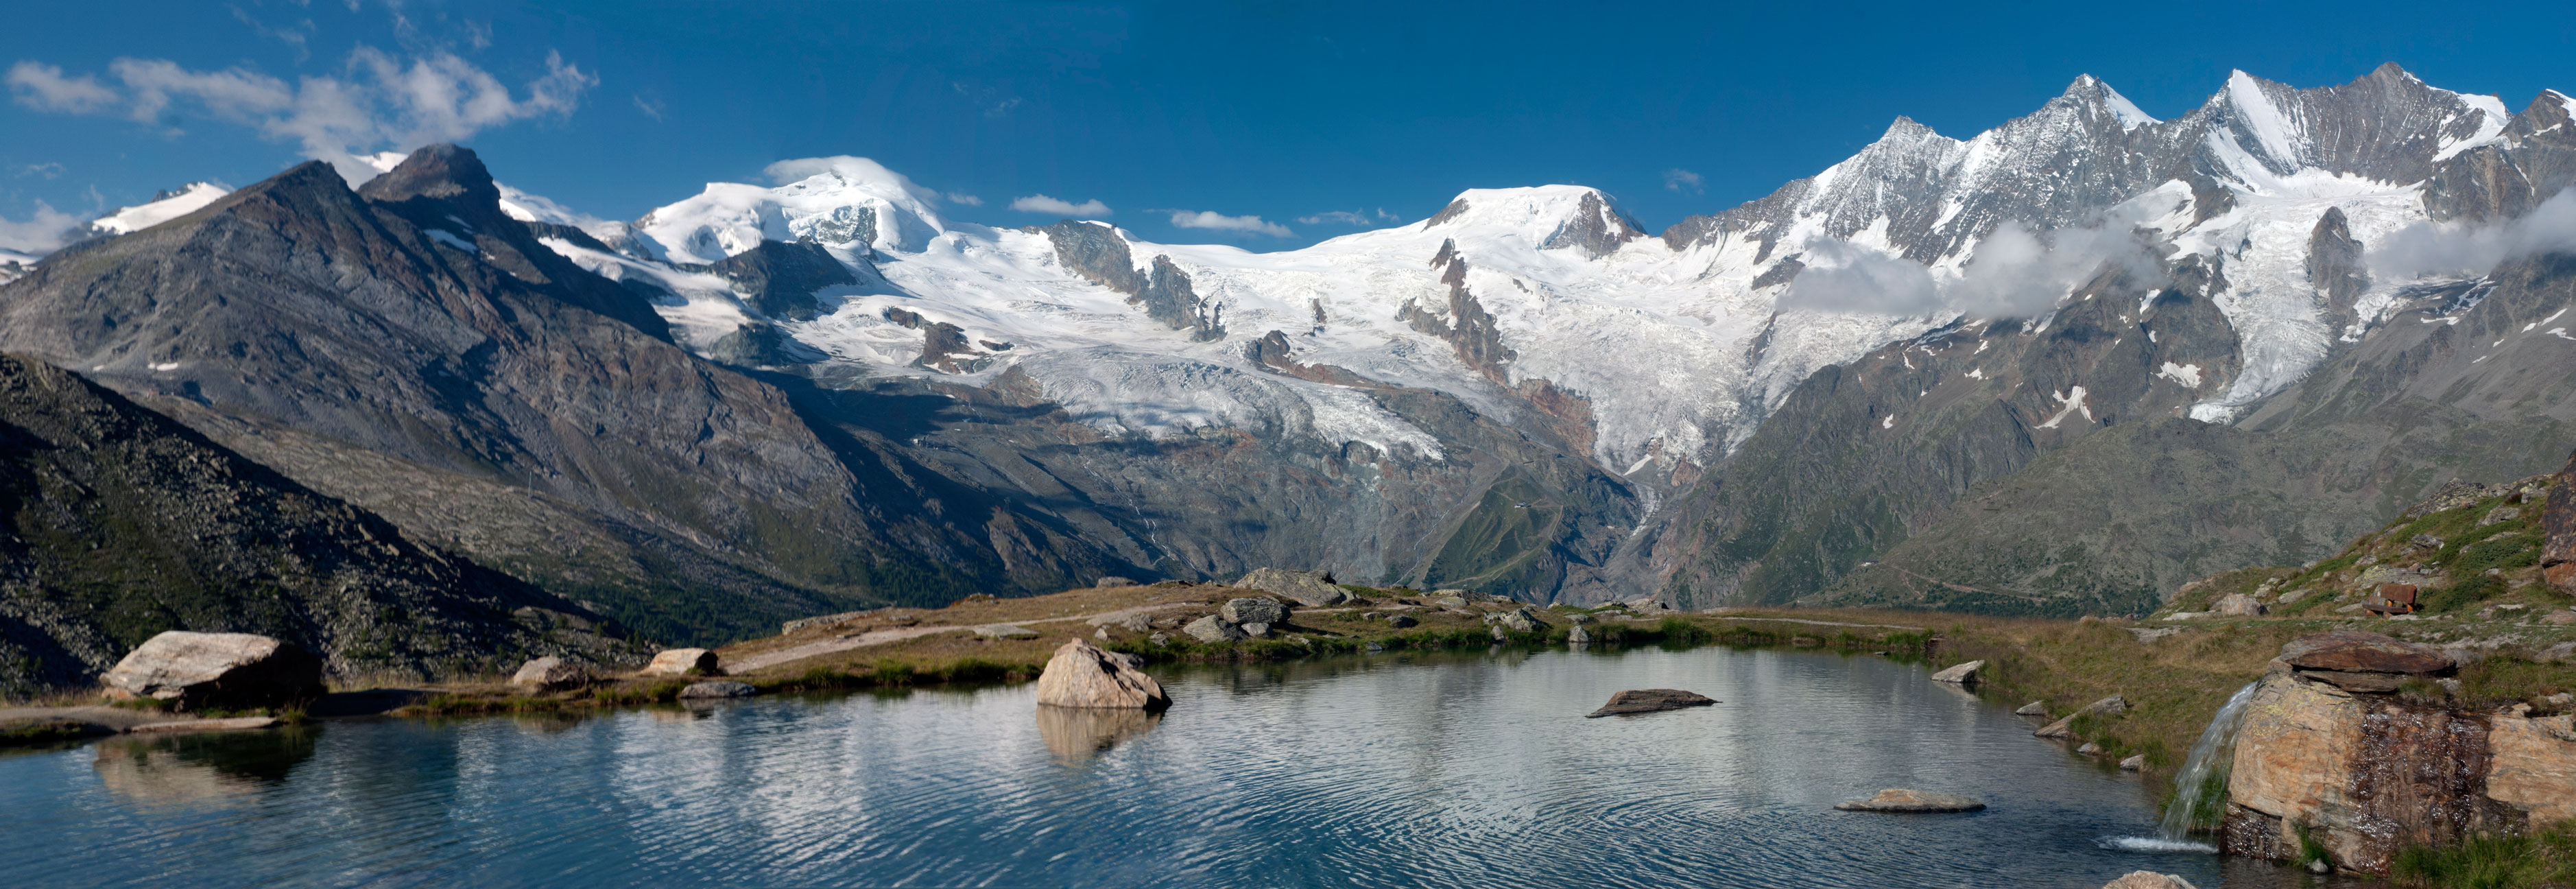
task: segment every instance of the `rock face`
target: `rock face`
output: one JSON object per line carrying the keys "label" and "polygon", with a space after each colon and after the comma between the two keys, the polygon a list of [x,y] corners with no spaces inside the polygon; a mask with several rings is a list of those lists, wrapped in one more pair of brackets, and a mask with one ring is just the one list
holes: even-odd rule
{"label": "rock face", "polygon": [[1966,685],[1973,685],[1979,681],[1979,671],[1987,664],[1982,659],[1956,665],[1935,673],[1930,678],[1935,681]]}
{"label": "rock face", "polygon": [[2075,718],[2087,715],[2113,715],[2125,713],[2128,708],[2124,696],[2115,695],[2096,701],[2073,713],[2034,732],[2034,736],[2046,738],[2062,738],[2071,737],[2070,725]]}
{"label": "rock face", "polygon": [[1871,798],[1846,801],[1835,805],[1836,809],[1850,811],[1905,813],[1940,813],[1978,811],[1987,807],[1980,801],[1960,795],[1904,789],[1883,789]]}
{"label": "rock face", "polygon": [[2552,480],[2542,514],[2541,529],[2544,535],[2542,564],[2544,577],[2551,586],[2565,594],[2576,595],[2576,453],[2571,453],[2568,464]]}
{"label": "rock face", "polygon": [[170,631],[155,636],[127,656],[101,678],[111,695],[169,701],[181,709],[270,707],[322,695],[322,661],[292,644],[253,634]]}
{"label": "rock face", "polygon": [[1587,715],[1587,719],[1616,715],[1628,715],[1713,705],[1719,701],[1694,693],[1675,689],[1646,689],[1619,691],[1601,708]]}
{"label": "rock face", "polygon": [[696,648],[668,649],[657,653],[639,674],[644,676],[669,677],[692,675],[714,676],[722,675],[717,654],[708,649]]}
{"label": "rock face", "polygon": [[2395,853],[2409,846],[2454,844],[2475,834],[2532,828],[2576,817],[2576,717],[2529,718],[2516,711],[2474,714],[2353,689],[2352,676],[2405,677],[2407,673],[2299,669],[2299,661],[2345,667],[2369,664],[2424,670],[2448,666],[2402,644],[2338,633],[2293,643],[2259,684],[2239,730],[2221,845],[2229,853],[2283,860],[2299,855],[2298,829],[2323,845],[2336,868],[2385,874]]}
{"label": "rock face", "polygon": [[1295,571],[1273,568],[1261,568],[1250,572],[1238,581],[1235,586],[1257,590],[1290,600],[1307,607],[1319,607],[1346,603],[1352,598],[1348,591],[1335,584],[1329,573],[1318,571]]}
{"label": "rock face", "polygon": [[547,656],[530,660],[517,670],[510,681],[512,685],[548,691],[577,687],[587,683],[590,677],[587,670],[558,656]]}
{"label": "rock face", "polygon": [[1076,708],[1109,708],[1159,710],[1170,706],[1170,700],[1155,680],[1141,671],[1142,657],[1108,652],[1080,639],[1065,642],[1051,657],[1037,683],[1037,702],[1046,706]]}
{"label": "rock face", "polygon": [[1285,623],[1289,615],[1288,608],[1276,600],[1264,597],[1231,599],[1218,612],[1228,621],[1241,625],[1258,623],[1268,625]]}

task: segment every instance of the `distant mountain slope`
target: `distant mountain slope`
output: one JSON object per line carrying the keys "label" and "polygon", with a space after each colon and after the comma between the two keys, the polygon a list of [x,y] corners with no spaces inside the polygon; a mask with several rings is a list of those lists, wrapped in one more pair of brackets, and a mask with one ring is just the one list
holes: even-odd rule
{"label": "distant mountain slope", "polygon": [[599,616],[468,561],[415,545],[384,520],[297,484],[69,372],[25,358],[0,353],[0,693],[21,694],[85,682],[157,632],[172,629],[255,632],[293,641],[322,656],[334,674],[436,674],[506,668],[533,654],[560,653],[609,662],[636,656],[631,645],[600,636]]}

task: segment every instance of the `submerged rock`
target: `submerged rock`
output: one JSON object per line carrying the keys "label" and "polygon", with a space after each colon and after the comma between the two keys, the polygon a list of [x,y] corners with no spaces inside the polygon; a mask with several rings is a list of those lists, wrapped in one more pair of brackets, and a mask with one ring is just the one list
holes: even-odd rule
{"label": "submerged rock", "polygon": [[678,697],[684,699],[709,699],[747,697],[758,694],[757,688],[747,683],[727,680],[717,680],[692,683],[678,693]]}
{"label": "submerged rock", "polygon": [[2141,870],[2132,872],[2105,885],[2102,889],[2197,889],[2194,885],[2179,876]]}
{"label": "submerged rock", "polygon": [[1170,700],[1155,680],[1141,671],[1142,657],[1110,652],[1076,638],[1059,647],[1046,665],[1037,683],[1037,700],[1040,705],[1059,707],[1096,708],[1161,709],[1169,706]]}
{"label": "submerged rock", "polygon": [[1601,708],[1587,715],[1587,719],[1615,715],[1628,715],[1713,705],[1719,701],[1695,693],[1674,689],[1643,689],[1618,692]]}
{"label": "submerged rock", "polygon": [[255,634],[170,631],[155,636],[126,656],[100,679],[111,697],[148,698],[172,702],[180,709],[268,707],[320,696],[324,692],[321,660],[293,644]]}
{"label": "submerged rock", "polygon": [[1982,660],[1975,660],[1949,667],[1933,674],[1931,680],[1966,685],[1976,684],[1979,680],[1979,672],[1987,663]]}
{"label": "submerged rock", "polygon": [[675,676],[700,675],[713,676],[722,675],[718,657],[711,650],[700,648],[684,648],[660,651],[641,672],[642,676]]}
{"label": "submerged rock", "polygon": [[1883,789],[1872,798],[1846,801],[1835,805],[1836,809],[1850,811],[1915,813],[1933,813],[1977,811],[1986,808],[1984,803],[1968,797],[1952,794],[1916,791],[1907,789]]}

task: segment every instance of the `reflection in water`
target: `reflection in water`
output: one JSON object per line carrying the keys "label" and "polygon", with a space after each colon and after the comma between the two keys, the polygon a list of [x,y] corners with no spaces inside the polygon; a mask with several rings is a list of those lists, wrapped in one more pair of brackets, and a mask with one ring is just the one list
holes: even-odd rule
{"label": "reflection in water", "polygon": [[99,742],[92,764],[102,786],[124,800],[147,805],[231,805],[254,798],[264,788],[283,782],[294,767],[313,756],[317,728],[290,727],[271,731],[210,733],[153,738],[115,738]]}
{"label": "reflection in water", "polygon": [[1161,720],[1161,713],[1150,713],[1141,709],[1060,707],[1041,704],[1035,708],[1037,725],[1047,747],[1054,756],[1068,764],[1084,762],[1124,741],[1152,730]]}

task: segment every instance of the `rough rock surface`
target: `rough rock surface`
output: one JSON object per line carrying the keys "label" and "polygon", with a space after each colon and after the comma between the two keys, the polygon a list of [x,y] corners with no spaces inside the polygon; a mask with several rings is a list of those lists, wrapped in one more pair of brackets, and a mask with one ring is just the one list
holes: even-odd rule
{"label": "rough rock surface", "polygon": [[1930,678],[1935,681],[1967,685],[1973,685],[1979,681],[1979,671],[1987,664],[1982,659],[1959,664],[1934,673]]}
{"label": "rough rock surface", "polygon": [[681,648],[661,651],[640,671],[640,675],[649,676],[722,675],[718,657],[712,650],[700,648]]}
{"label": "rough rock surface", "polygon": [[2106,884],[2102,889],[2197,889],[2192,883],[2176,875],[2162,874],[2149,871],[2134,871]]}
{"label": "rough rock surface", "polygon": [[2562,593],[2576,595],[2576,452],[2572,452],[2566,467],[2559,471],[2551,481],[2541,519],[2541,529],[2544,536],[2542,562],[2544,579]]}
{"label": "rough rock surface", "polygon": [[2381,634],[2356,631],[2339,631],[2300,638],[2285,645],[2279,658],[2297,669],[2425,675],[2439,674],[2451,670],[2455,665],[2452,658],[2439,648],[2401,641]]}
{"label": "rough rock surface", "polygon": [[322,661],[293,644],[254,634],[169,631],[156,635],[129,654],[100,679],[111,695],[168,701],[182,709],[271,707],[324,694]]}
{"label": "rough rock surface", "polygon": [[1235,624],[1218,615],[1206,615],[1182,627],[1183,632],[1203,643],[1214,644],[1242,640],[1246,634]]}
{"label": "rough rock surface", "polygon": [[1627,690],[1616,693],[1606,705],[1587,715],[1587,719],[1606,716],[1638,714],[1712,705],[1719,701],[1694,693],[1675,689],[1646,689],[1642,690]]}
{"label": "rough rock surface", "polygon": [[588,682],[590,678],[587,670],[558,656],[547,656],[529,660],[516,671],[509,682],[513,685],[548,691],[577,687]]}
{"label": "rough rock surface", "polygon": [[1836,805],[1835,809],[1851,811],[1907,813],[1937,813],[1979,811],[1986,807],[1984,803],[1968,797],[1952,794],[1901,789],[1883,789],[1871,798],[1845,801]]}
{"label": "rough rock surface", "polygon": [[1285,623],[1289,615],[1289,609],[1277,600],[1265,597],[1231,599],[1220,608],[1219,614],[1229,621],[1239,625]]}
{"label": "rough rock surface", "polygon": [[758,694],[757,688],[747,683],[736,681],[717,680],[692,683],[680,691],[677,696],[683,699],[704,699],[749,697]]}
{"label": "rough rock surface", "polygon": [[1487,615],[1485,619],[1498,628],[1507,629],[1516,633],[1529,633],[1544,631],[1548,625],[1540,619],[1533,610],[1523,607],[1495,613]]}
{"label": "rough rock surface", "polygon": [[1252,571],[1236,582],[1235,586],[1257,590],[1290,600],[1307,607],[1318,607],[1341,604],[1352,598],[1348,591],[1335,584],[1329,572],[1313,571],[1295,571],[1273,568],[1262,568]]}
{"label": "rough rock surface", "polygon": [[1141,671],[1142,657],[1109,652],[1076,638],[1059,647],[1047,663],[1037,683],[1037,703],[1050,707],[1160,709],[1170,706],[1170,700],[1155,680]]}
{"label": "rough rock surface", "polygon": [[2048,712],[2044,701],[2032,701],[2018,708],[2014,711],[2016,715],[2046,717]]}
{"label": "rough rock surface", "polygon": [[2239,593],[2222,597],[2212,605],[2212,612],[2224,616],[2260,616],[2266,613],[2265,606],[2252,597]]}

